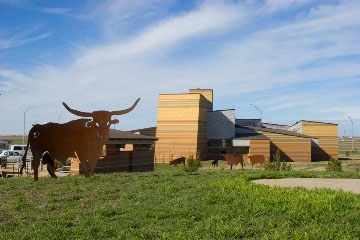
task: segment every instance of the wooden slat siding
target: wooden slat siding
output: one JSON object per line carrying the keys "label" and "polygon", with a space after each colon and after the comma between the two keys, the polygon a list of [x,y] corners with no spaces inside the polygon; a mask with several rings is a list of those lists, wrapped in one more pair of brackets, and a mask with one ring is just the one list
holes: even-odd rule
{"label": "wooden slat siding", "polygon": [[315,161],[328,160],[331,155],[334,159],[338,159],[338,125],[334,124],[321,123],[319,122],[302,121],[301,124],[302,133],[308,135],[318,138],[319,147],[313,147],[312,160]]}
{"label": "wooden slat siding", "polygon": [[269,161],[270,159],[270,140],[260,140],[255,139],[257,140],[250,140],[250,145],[249,154],[252,155],[264,155],[265,157],[265,161]]}
{"label": "wooden slat siding", "polygon": [[208,110],[211,111],[213,110],[213,89],[189,89],[189,93],[199,93],[204,96],[205,100],[206,99],[208,103]]}
{"label": "wooden slat siding", "polygon": [[[99,159],[94,173],[100,173],[123,172],[128,172],[130,168],[129,163],[130,163],[129,154],[132,153],[133,157],[131,170],[134,172],[139,172],[154,171],[154,150],[145,148],[141,145],[133,145],[133,151],[121,151],[113,145],[106,145],[106,155]],[[83,164],[80,164],[78,159],[74,158],[71,163],[71,175],[76,175],[80,173],[83,174],[82,167]]]}
{"label": "wooden slat siding", "polygon": [[173,159],[180,157],[187,157],[199,153],[202,155],[206,155],[207,145],[207,112],[211,104],[206,98],[199,94],[161,94],[159,97],[158,114],[156,132],[156,136],[158,140],[155,145],[155,162],[167,163]]}
{"label": "wooden slat siding", "polygon": [[[119,152],[114,156],[107,156],[102,159],[100,159],[95,169],[95,173],[124,172],[128,172],[130,167],[129,164],[129,151],[125,151],[123,152]],[[135,149],[132,152],[132,166],[131,168],[132,172],[137,172],[154,171],[154,150],[139,149]]]}
{"label": "wooden slat siding", "polygon": [[277,150],[278,149],[285,154],[281,156],[285,161],[302,162],[311,162],[311,138],[298,137],[267,132],[263,131],[263,135],[267,136],[271,140],[270,147],[270,158],[272,161]]}

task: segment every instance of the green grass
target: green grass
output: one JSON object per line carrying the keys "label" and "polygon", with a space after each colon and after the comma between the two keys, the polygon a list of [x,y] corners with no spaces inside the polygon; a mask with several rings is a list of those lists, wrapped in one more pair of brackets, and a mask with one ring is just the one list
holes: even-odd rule
{"label": "green grass", "polygon": [[129,173],[99,174],[87,179],[81,176],[60,178],[56,180],[42,177],[37,183],[30,177],[6,179],[0,179],[0,239],[242,239],[360,239],[360,196],[355,194],[328,190],[306,190],[302,188],[291,189],[252,184],[248,180],[264,178],[299,177],[329,177],[360,178],[360,174],[355,172],[338,173],[324,172],[298,172],[294,171],[285,173],[258,171],[225,170],[221,168],[217,170],[202,168],[198,174],[185,174],[180,167],[174,168],[167,165],[156,165],[156,172],[127,174]]}

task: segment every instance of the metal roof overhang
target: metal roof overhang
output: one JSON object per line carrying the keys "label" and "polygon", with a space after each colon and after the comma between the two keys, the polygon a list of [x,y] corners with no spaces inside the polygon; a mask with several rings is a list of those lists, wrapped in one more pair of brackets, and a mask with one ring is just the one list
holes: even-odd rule
{"label": "metal roof overhang", "polygon": [[116,139],[114,140],[109,140],[106,144],[110,145],[121,144],[153,144],[154,142],[154,140],[138,139],[139,140],[133,139]]}

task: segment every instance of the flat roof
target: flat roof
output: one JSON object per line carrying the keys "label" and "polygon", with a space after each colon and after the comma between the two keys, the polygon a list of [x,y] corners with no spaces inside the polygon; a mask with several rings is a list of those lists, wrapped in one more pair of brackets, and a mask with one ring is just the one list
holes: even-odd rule
{"label": "flat roof", "polygon": [[109,129],[109,139],[111,140],[115,139],[130,140],[149,140],[156,141],[157,139],[157,138],[152,136],[148,136],[137,134],[132,133],[132,132],[117,130],[113,129]]}
{"label": "flat roof", "polygon": [[247,126],[238,126],[238,125],[235,127],[249,129],[257,131],[262,131],[279,134],[284,135],[299,137],[308,138],[316,138],[306,135],[302,134],[292,131],[283,130],[279,129],[275,129],[259,127]]}
{"label": "flat roof", "polygon": [[234,109],[221,109],[223,110],[219,110],[207,111],[210,112],[216,112],[223,111],[236,110]]}
{"label": "flat roof", "polygon": [[291,126],[293,126],[301,122],[312,122],[317,123],[328,124],[333,125],[337,125],[339,124],[325,122],[315,121],[305,120],[302,120],[298,121]]}
{"label": "flat roof", "polygon": [[261,121],[261,119],[238,119],[238,118],[235,120],[257,120]]}
{"label": "flat roof", "polygon": [[232,139],[239,140],[269,140],[269,138],[262,134],[258,134],[256,135],[249,135],[239,136]]}
{"label": "flat roof", "polygon": [[279,126],[290,127],[290,125],[281,124],[269,123],[263,123],[261,124],[266,124]]}
{"label": "flat roof", "polygon": [[152,127],[142,128],[138,129],[130,130],[130,132],[136,132],[140,131],[153,130],[154,129],[155,131],[156,127],[156,126]]}

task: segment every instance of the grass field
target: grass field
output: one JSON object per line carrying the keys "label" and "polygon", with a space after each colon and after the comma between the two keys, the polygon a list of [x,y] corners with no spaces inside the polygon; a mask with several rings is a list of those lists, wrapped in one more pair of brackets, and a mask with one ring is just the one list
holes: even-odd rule
{"label": "grass field", "polygon": [[[9,140],[13,141],[12,142],[12,144],[23,144],[23,136],[13,135],[11,136],[0,136],[0,139]],[[27,137],[25,137],[24,140],[25,144],[27,144]]]}
{"label": "grass field", "polygon": [[360,178],[360,173],[356,172],[335,173],[323,172],[303,172],[295,171],[284,173],[245,170],[228,170],[220,167],[215,170],[205,165],[198,174],[185,174],[181,167],[174,168],[167,165],[156,165],[156,171],[148,173],[127,173],[101,174],[88,178],[80,176],[72,177],[64,177],[57,179],[41,178],[39,182],[35,182],[30,177],[6,179],[0,179],[0,239],[242,239],[360,239],[360,196],[355,194],[328,190],[315,190],[275,188],[250,183],[249,180],[263,178],[298,177],[331,177]]}

